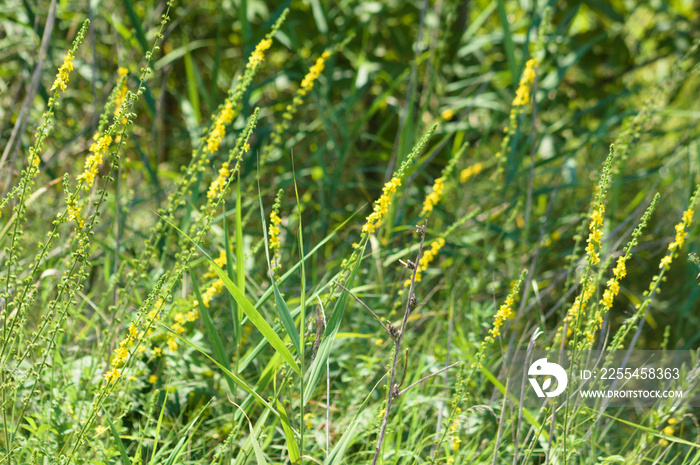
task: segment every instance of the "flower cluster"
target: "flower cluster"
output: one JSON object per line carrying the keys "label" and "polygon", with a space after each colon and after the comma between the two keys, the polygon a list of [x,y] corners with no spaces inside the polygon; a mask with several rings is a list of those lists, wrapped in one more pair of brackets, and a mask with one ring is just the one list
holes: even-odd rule
{"label": "flower cluster", "polygon": [[309,70],[309,71],[303,79],[300,86],[298,93],[302,96],[306,95],[309,91],[313,88],[314,82],[321,74],[325,67],[325,62],[330,56],[330,51],[324,51],[321,56],[317,58],[316,62]]}
{"label": "flower cluster", "polygon": [[459,426],[460,428],[459,420],[459,416],[462,412],[460,408],[457,406],[454,419],[451,424],[449,429],[449,433],[451,437],[452,441],[452,451],[458,451],[460,447],[462,441],[459,435]]}
{"label": "flower cluster", "polygon": [[[126,98],[127,90],[126,79],[122,78],[128,74],[128,69],[123,67],[119,67],[117,71],[120,79],[121,85],[115,96],[114,103],[116,107],[114,111],[115,116],[120,116],[120,109]],[[121,123],[126,124],[127,120],[125,116],[121,116]]]}
{"label": "flower cluster", "polygon": [[691,206],[683,213],[681,222],[675,226],[676,234],[674,240],[669,244],[668,249],[669,253],[662,259],[659,268],[667,269],[671,262],[673,257],[677,256],[677,251],[682,247],[685,241],[686,229],[692,221],[694,214],[691,203]]}
{"label": "flower cluster", "polygon": [[535,57],[526,62],[526,66],[520,81],[518,89],[516,91],[516,95],[513,101],[513,106],[522,106],[528,103],[530,99],[530,89],[535,79],[535,70],[538,65],[538,61]]}
{"label": "flower cluster", "polygon": [[516,296],[518,295],[521,285],[527,273],[527,270],[523,270],[518,280],[512,285],[511,289],[504,302],[500,307],[495,316],[493,326],[489,333],[490,334],[487,338],[488,341],[494,341],[492,340],[500,335],[500,329],[503,325],[506,319],[512,318],[514,315],[512,309],[514,305]]}
{"label": "flower cluster", "polygon": [[280,251],[281,245],[280,234],[281,232],[280,225],[282,221],[279,216],[279,212],[281,204],[281,197],[284,190],[280,189],[277,194],[270,217],[270,224],[268,233],[269,235],[269,247],[272,255],[270,266],[274,272],[280,265]]}
{"label": "flower cluster", "polygon": [[[668,421],[668,425],[666,427],[665,426],[661,432],[669,436],[673,436],[675,432],[675,426],[678,422],[679,421],[674,418],[670,418]],[[661,438],[658,442],[661,446],[666,446],[670,443],[665,439]]]}
{"label": "flower cluster", "polygon": [[383,219],[387,213],[393,197],[393,195],[401,185],[401,181],[398,177],[394,177],[384,185],[382,194],[379,199],[375,202],[373,211],[367,218],[362,230],[362,234],[372,233],[380,226]]}
{"label": "flower cluster", "polygon": [[65,92],[66,88],[69,78],[70,73],[73,69],[73,61],[74,57],[72,51],[69,51],[66,55],[62,64],[59,68],[58,73],[52,86],[50,90],[53,91],[58,88],[61,92]]}
{"label": "flower cluster", "polygon": [[79,181],[84,181],[86,190],[90,189],[94,183],[95,178],[97,174],[99,166],[103,163],[103,156],[107,151],[112,141],[111,135],[107,134],[95,134],[93,143],[89,149],[91,153],[86,160],[83,172],[78,178]]}
{"label": "flower cluster", "polygon": [[75,222],[81,230],[84,226],[84,220],[81,214],[81,208],[78,204],[76,200],[71,198],[68,202],[67,209],[68,214],[70,219]]}
{"label": "flower cluster", "polygon": [[613,270],[613,277],[607,283],[607,287],[603,294],[601,304],[607,312],[612,306],[614,297],[618,294],[620,289],[619,282],[626,274],[626,268],[625,261],[626,257],[622,256],[618,258],[616,267]]}
{"label": "flower cluster", "polygon": [[[518,117],[524,110],[525,105],[529,102],[530,98],[531,87],[534,82],[536,73],[536,69],[539,63],[535,57],[526,62],[526,66],[519,83],[512,105],[509,117],[509,124],[504,129],[504,138],[501,144],[500,150],[496,154],[497,159],[502,158],[510,144],[511,134],[515,133],[518,125]],[[501,167],[501,161],[499,161],[499,171]]]}
{"label": "flower cluster", "polygon": [[445,185],[445,179],[443,175],[435,180],[431,193],[425,199],[421,213],[421,216],[425,216],[429,214],[433,210],[434,206],[438,203],[443,193]]}
{"label": "flower cluster", "polygon": [[230,175],[229,162],[224,162],[219,170],[219,174],[217,178],[211,183],[209,189],[207,193],[207,197],[210,201],[217,198],[218,195],[221,191]]}
{"label": "flower cluster", "polygon": [[460,174],[460,182],[464,183],[470,179],[474,176],[478,175],[483,169],[483,163],[478,162],[462,170]]}
{"label": "flower cluster", "polygon": [[257,68],[262,61],[264,61],[265,55],[265,51],[271,47],[272,43],[272,39],[268,37],[259,42],[256,46],[255,50],[253,51],[249,60],[246,67],[248,69],[252,69]]}
{"label": "flower cluster", "polygon": [[587,241],[588,244],[586,250],[590,263],[594,265],[600,262],[598,251],[601,247],[602,229],[605,207],[600,201],[595,206],[590,219],[589,228],[590,232]]}
{"label": "flower cluster", "polygon": [[134,345],[138,338],[144,334],[140,332],[134,322],[131,322],[127,336],[119,342],[119,346],[113,353],[113,354],[110,364],[112,368],[104,374],[105,381],[109,384],[118,379],[121,375],[120,368],[124,366],[128,359],[130,353],[128,348]]}
{"label": "flower cluster", "polygon": [[[417,271],[416,270],[415,282],[420,282],[422,278],[422,273],[427,270],[430,264],[434,259],[437,255],[439,251],[445,244],[445,239],[442,237],[440,237],[431,243],[430,249],[425,251],[422,257],[420,258]],[[404,287],[410,287],[411,280],[409,279],[404,282]]]}
{"label": "flower cluster", "polygon": [[230,124],[235,116],[234,103],[232,99],[228,98],[225,102],[222,109],[215,119],[214,126],[207,139],[207,143],[205,149],[208,153],[213,153],[217,151],[222,140],[226,132],[226,125]]}

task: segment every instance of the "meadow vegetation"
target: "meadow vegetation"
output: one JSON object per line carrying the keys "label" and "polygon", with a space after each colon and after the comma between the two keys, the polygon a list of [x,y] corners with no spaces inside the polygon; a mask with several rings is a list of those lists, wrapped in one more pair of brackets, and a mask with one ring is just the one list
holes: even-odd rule
{"label": "meadow vegetation", "polygon": [[[0,11],[0,464],[503,464],[700,464],[700,426],[697,407],[666,398],[645,409],[607,408],[602,415],[588,407],[526,409],[506,394],[505,360],[515,348],[690,350],[700,347],[700,299],[696,203],[700,191],[699,14],[692,1],[389,0],[385,1],[264,0],[75,2],[5,0]],[[699,363],[685,374],[697,386]]]}

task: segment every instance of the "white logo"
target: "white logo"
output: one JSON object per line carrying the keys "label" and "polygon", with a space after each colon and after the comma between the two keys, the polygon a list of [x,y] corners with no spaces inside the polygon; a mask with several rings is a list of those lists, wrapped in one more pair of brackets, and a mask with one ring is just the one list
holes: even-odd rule
{"label": "white logo", "polygon": [[[559,395],[566,389],[568,380],[566,372],[559,364],[547,361],[546,357],[533,362],[528,371],[528,376],[548,376],[541,387],[537,381],[533,378],[529,378],[529,381],[536,393],[538,397],[554,397]],[[543,392],[551,386],[553,376],[557,382],[557,387],[554,391]]]}

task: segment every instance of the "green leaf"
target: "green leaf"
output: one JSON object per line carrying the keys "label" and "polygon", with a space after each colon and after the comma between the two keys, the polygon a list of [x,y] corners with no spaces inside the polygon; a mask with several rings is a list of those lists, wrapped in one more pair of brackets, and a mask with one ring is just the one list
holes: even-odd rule
{"label": "green leaf", "polygon": [[168,223],[176,230],[191,242],[202,252],[212,267],[248,318],[259,330],[265,338],[290,366],[295,372],[301,376],[300,370],[291,354],[283,342],[261,315],[226,274],[202,248],[186,234],[169,221]]}
{"label": "green leaf", "polygon": [[165,413],[165,408],[168,396],[167,390],[164,395],[163,404],[160,411],[156,427],[156,430],[153,444],[153,451],[151,456],[150,465],[154,465],[156,460],[158,448],[158,444],[160,431],[163,421],[164,411]]}
{"label": "green leaf", "polygon": [[[301,354],[300,343],[300,339],[295,324],[288,307],[279,290],[271,268],[271,258],[269,254],[269,247],[267,237],[267,233],[265,217],[262,200],[259,188],[258,195],[263,231],[264,245],[268,268],[271,278],[272,285],[275,296],[276,307],[281,321],[293,344],[298,354]],[[303,328],[303,319],[301,325]]]}
{"label": "green leaf", "polygon": [[143,30],[142,28],[140,19],[136,13],[133,7],[131,0],[124,0],[124,4],[126,8],[130,21],[133,27],[138,41],[142,48],[143,53],[149,52],[149,47]]}
{"label": "green leaf", "polygon": [[[196,279],[194,273],[190,273],[194,290],[198,301],[198,305],[200,314],[204,323],[206,333],[215,355],[217,361],[230,371],[231,369],[222,342],[207,308],[203,303],[201,293]],[[229,378],[226,378],[228,384],[231,392],[235,392],[235,386],[233,380]]]}
{"label": "green leaf", "polygon": [[156,323],[164,329],[200,353],[206,357],[222,370],[224,374],[234,380],[239,386],[252,395],[262,404],[270,410],[278,417],[277,411],[269,404],[242,379],[233,373],[200,348],[184,338],[167,326],[158,321]]}
{"label": "green leaf", "polygon": [[189,424],[185,432],[183,433],[181,438],[172,450],[165,464],[168,465],[174,465],[177,459],[185,446],[192,438],[193,427],[195,429],[195,424],[199,423],[199,418],[206,409],[211,402],[211,399],[201,410],[193,420]]}
{"label": "green leaf", "polygon": [[[309,401],[314,390],[321,378],[331,351],[334,340],[339,329],[347,302],[348,294],[344,291],[337,300],[332,314],[327,323],[317,354],[310,367],[307,384],[304,392],[303,401],[304,405]],[[346,283],[346,287],[351,287],[360,265],[367,242],[366,239],[358,250],[358,257],[351,273]]]}
{"label": "green leaf", "polygon": [[515,56],[515,47],[505,7],[504,0],[497,0],[497,7],[499,16],[503,29],[503,38],[507,60],[510,70],[512,82],[517,86],[519,82],[518,77],[518,68]]}
{"label": "green leaf", "polygon": [[115,426],[108,415],[105,415],[105,417],[108,421],[113,438],[114,438],[120,453],[121,459],[123,465],[131,465],[131,460],[130,460],[124,445],[121,439]]}
{"label": "green leaf", "polygon": [[375,385],[358,409],[349,425],[339,441],[323,463],[323,465],[336,465],[340,463],[344,457],[345,452],[353,439],[356,438],[355,431],[359,424],[360,417],[363,412],[368,401],[379,384],[386,378],[387,374],[385,374]]}
{"label": "green leaf", "polygon": [[262,316],[223,271],[208,255],[207,257],[215,271],[224,284],[248,318],[258,329],[273,347],[297,374],[301,375],[300,370],[293,357],[281,339],[272,329]]}
{"label": "green leaf", "polygon": [[[231,248],[227,223],[227,218],[225,202],[222,202],[223,216],[224,242],[226,261],[226,270],[230,279],[233,280],[235,275],[233,267],[233,256]],[[229,296],[231,301],[234,339],[234,343],[237,348],[240,343],[240,325],[242,312],[238,310],[238,306],[232,296]],[[243,275],[243,279],[240,278],[242,272],[241,267],[240,256],[237,256],[238,280],[239,289],[244,293],[245,275]],[[242,235],[237,232],[236,243],[237,252],[242,241]],[[237,206],[236,223],[238,227],[239,215],[239,209],[240,201],[237,197]],[[238,180],[237,187],[238,198],[240,196],[240,183]]]}
{"label": "green leaf", "polygon": [[257,434],[256,430],[260,428],[256,427],[255,430],[249,418],[245,413],[241,407],[234,403],[234,404],[243,414],[246,418],[247,422],[249,426],[250,436],[250,441],[252,445],[256,459],[257,465],[267,465],[267,462],[260,446],[257,439]]}
{"label": "green leaf", "polygon": [[287,416],[286,412],[282,403],[278,399],[277,403],[277,407],[286,439],[289,456],[291,462],[295,463],[300,457],[298,446],[294,436],[293,428],[291,426]]}

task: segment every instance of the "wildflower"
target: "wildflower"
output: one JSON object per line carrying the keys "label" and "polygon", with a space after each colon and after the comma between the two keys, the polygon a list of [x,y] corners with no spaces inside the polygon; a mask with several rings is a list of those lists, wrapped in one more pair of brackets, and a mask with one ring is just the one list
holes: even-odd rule
{"label": "wildflower", "polygon": [[162,349],[160,347],[154,346],[151,350],[154,357],[161,357],[163,353]]}
{"label": "wildflower", "polygon": [[96,134],[93,138],[96,141],[91,145],[89,150],[91,153],[86,160],[83,172],[78,178],[78,180],[85,183],[85,189],[88,190],[92,187],[99,167],[103,161],[103,154],[105,154],[109,147],[112,141],[111,135],[107,134]]}
{"label": "wildflower", "polygon": [[211,200],[215,199],[225,185],[228,178],[230,174],[229,166],[229,162],[224,162],[219,170],[219,175],[216,180],[213,181],[210,186],[207,194],[207,198],[211,201]]}
{"label": "wildflower", "polygon": [[177,333],[178,334],[182,334],[185,330],[185,329],[179,322],[175,322],[172,326],[171,324],[171,329]]}
{"label": "wildflower", "polygon": [[120,371],[119,370],[115,368],[105,373],[104,376],[105,381],[109,384],[117,380],[121,375]]}
{"label": "wildflower", "polygon": [[665,255],[661,260],[659,266],[660,269],[667,269],[669,268],[672,261],[672,255]]}
{"label": "wildflower", "polygon": [[618,258],[618,259],[616,267],[613,269],[613,273],[616,279],[620,279],[626,276],[626,271],[625,258],[626,257],[622,256]]}
{"label": "wildflower", "polygon": [[305,423],[307,429],[311,429],[313,426],[313,424],[311,422],[312,415],[311,413],[307,413],[304,415],[304,419]]}
{"label": "wildflower", "polygon": [[126,99],[127,91],[126,79],[121,79],[129,73],[127,69],[123,67],[119,67],[117,72],[119,76],[122,83],[120,88],[115,98],[114,103],[116,107],[114,111],[114,116],[121,116],[121,120],[122,124],[126,124],[127,120],[124,116],[120,115],[120,110],[122,105]]}
{"label": "wildflower", "polygon": [[250,58],[247,64],[246,68],[251,69],[256,68],[265,59],[264,52],[271,47],[272,43],[272,38],[265,38],[258,43],[255,49],[252,53]]}
{"label": "wildflower", "polygon": [[506,319],[513,317],[512,308],[515,302],[515,297],[519,292],[520,287],[527,273],[524,269],[518,280],[513,285],[510,292],[496,314],[492,328],[490,331],[489,339],[492,340],[500,335],[500,329],[503,325]]}
{"label": "wildflower", "polygon": [[387,212],[392,200],[393,195],[401,185],[401,179],[394,177],[389,181],[387,182],[383,188],[383,194],[375,203],[373,212],[367,217],[366,222],[362,229],[363,234],[373,233],[379,225],[380,226],[383,219]]}
{"label": "wildflower", "polygon": [[84,226],[84,220],[81,215],[81,208],[74,199],[70,199],[67,206],[67,209],[70,219],[76,223],[81,230]]}
{"label": "wildflower", "polygon": [[[226,264],[226,250],[221,250],[218,257],[213,260],[218,267],[223,269]],[[210,265],[208,271],[202,276],[205,278],[209,278],[216,277],[217,275],[212,265]]]}
{"label": "wildflower", "polygon": [[452,109],[448,108],[441,113],[441,119],[443,119],[445,121],[451,121],[454,116],[454,112]]}
{"label": "wildflower", "polygon": [[439,177],[441,178],[436,179],[431,192],[426,198],[424,202],[423,208],[421,212],[421,216],[425,216],[430,213],[438,202],[444,190],[444,184],[445,180],[444,177]]}
{"label": "wildflower", "polygon": [[208,287],[202,295],[202,303],[208,308],[210,303],[223,289],[223,282],[221,279],[217,279],[213,284]]}
{"label": "wildflower", "polygon": [[301,97],[305,95],[313,88],[314,82],[321,74],[325,67],[325,61],[330,55],[329,51],[324,51],[322,55],[317,59],[315,64],[309,69],[309,71],[303,79],[300,86],[298,93]]}
{"label": "wildflower", "polygon": [[210,133],[207,140],[206,149],[207,152],[212,153],[216,152],[225,134],[225,129],[226,125],[231,123],[235,114],[234,109],[234,103],[230,97],[225,102],[221,111],[215,120],[214,127]]}
{"label": "wildflower", "polygon": [[68,82],[70,73],[73,69],[73,55],[71,50],[66,55],[62,64],[59,68],[59,70],[54,82],[50,90],[53,91],[58,88],[62,92],[66,91],[66,86]]}
{"label": "wildflower", "polygon": [[281,198],[283,191],[281,188],[277,193],[270,216],[270,225],[268,233],[269,237],[269,248],[272,255],[271,262],[271,267],[273,271],[280,266],[280,254],[281,242],[280,238],[281,228],[280,230],[281,218],[279,217],[279,213],[281,202]]}
{"label": "wildflower", "polygon": [[129,354],[129,350],[123,347],[119,347],[119,348],[115,350],[113,360],[112,358],[111,365],[116,368],[124,364]]}
{"label": "wildflower", "polygon": [[[431,243],[430,249],[426,250],[423,255],[420,259],[418,264],[418,268],[416,272],[415,281],[420,282],[422,278],[422,273],[427,270],[430,264],[434,259],[437,255],[439,251],[445,244],[445,240],[442,236]],[[411,280],[409,279],[404,282],[404,287],[410,287]]]}
{"label": "wildflower", "polygon": [[530,88],[535,78],[535,69],[538,65],[538,61],[534,58],[526,61],[526,66],[520,81],[518,89],[516,91],[516,96],[513,102],[513,106],[522,106],[528,103],[530,98]]}
{"label": "wildflower", "polygon": [[474,176],[479,174],[483,169],[483,163],[478,162],[468,167],[461,171],[460,176],[460,182],[464,183]]}
{"label": "wildflower", "polygon": [[149,382],[150,384],[154,384],[156,383],[158,378],[157,377],[155,374],[151,374],[149,378]]}
{"label": "wildflower", "polygon": [[172,351],[173,351],[177,350],[178,346],[176,341],[174,337],[170,336],[167,340],[167,344],[169,349]]}

